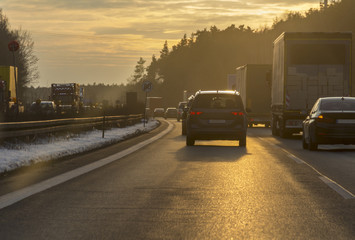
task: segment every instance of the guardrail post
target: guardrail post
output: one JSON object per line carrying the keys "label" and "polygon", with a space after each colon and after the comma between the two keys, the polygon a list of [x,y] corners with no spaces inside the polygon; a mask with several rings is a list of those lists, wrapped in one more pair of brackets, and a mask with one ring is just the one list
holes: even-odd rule
{"label": "guardrail post", "polygon": [[104,138],[105,130],[105,114],[103,115],[103,119],[102,132],[102,138]]}

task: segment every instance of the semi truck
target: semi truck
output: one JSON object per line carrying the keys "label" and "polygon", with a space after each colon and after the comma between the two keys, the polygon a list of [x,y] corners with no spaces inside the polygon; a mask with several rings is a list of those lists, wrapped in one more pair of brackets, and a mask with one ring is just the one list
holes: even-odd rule
{"label": "semi truck", "polygon": [[155,108],[164,108],[163,99],[162,97],[147,97],[147,100],[146,107],[150,109],[151,112],[153,112]]}
{"label": "semi truck", "polygon": [[0,66],[0,111],[1,115],[6,115],[14,105],[16,101],[16,93],[15,74],[15,70],[17,75],[17,68],[16,68],[12,66]]}
{"label": "semi truck", "polygon": [[246,64],[248,65],[241,66],[236,69],[236,73],[235,82],[233,83],[229,77],[228,86],[231,90],[237,90],[241,95],[244,105],[248,112],[248,126],[252,127],[255,125],[262,124],[266,127],[270,127],[271,115],[271,89],[268,83],[268,76],[271,74],[272,66],[271,64]]}
{"label": "semi truck", "polygon": [[317,99],[321,97],[344,96],[351,96],[351,70],[352,34],[349,32],[283,32],[274,42],[271,92],[272,134],[287,137],[295,133],[300,133],[302,130],[302,123]]}
{"label": "semi truck", "polygon": [[54,83],[52,84],[51,85],[51,98],[56,104],[56,105],[60,106],[61,110],[64,113],[78,113],[80,105],[80,88],[79,84],[75,83],[70,83],[58,84]]}

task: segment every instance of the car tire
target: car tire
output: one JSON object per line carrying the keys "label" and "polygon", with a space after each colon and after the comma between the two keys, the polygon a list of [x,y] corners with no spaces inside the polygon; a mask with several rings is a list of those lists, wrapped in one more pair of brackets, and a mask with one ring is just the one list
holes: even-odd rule
{"label": "car tire", "polygon": [[192,136],[188,134],[186,137],[186,145],[189,146],[193,146],[195,144],[195,140]]}
{"label": "car tire", "polygon": [[303,132],[302,139],[302,145],[303,149],[308,149],[308,143],[306,142],[304,133]]}
{"label": "car tire", "polygon": [[186,127],[182,127],[182,135],[186,135]]}
{"label": "car tire", "polygon": [[246,133],[243,137],[242,135],[242,138],[239,139],[239,146],[242,147],[246,147]]}
{"label": "car tire", "polygon": [[311,135],[309,138],[308,149],[311,151],[316,151],[318,148],[318,143],[316,141],[312,140],[312,139]]}

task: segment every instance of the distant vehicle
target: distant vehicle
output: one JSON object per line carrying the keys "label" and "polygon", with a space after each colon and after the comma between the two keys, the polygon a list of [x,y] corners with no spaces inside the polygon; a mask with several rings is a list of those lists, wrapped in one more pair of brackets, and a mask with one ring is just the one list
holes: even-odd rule
{"label": "distant vehicle", "polygon": [[246,114],[240,94],[236,91],[214,91],[198,91],[195,96],[191,106],[187,115],[186,124],[186,146],[192,146],[195,144],[195,140],[239,140],[239,146],[246,147],[247,119]]}
{"label": "distant vehicle", "polygon": [[304,149],[317,150],[319,144],[355,144],[355,97],[327,97],[318,99],[307,118],[303,122],[303,134],[302,141]]}
{"label": "distant vehicle", "polygon": [[187,115],[194,99],[194,95],[191,95],[187,100],[186,106],[184,107],[182,117],[182,135],[186,135],[186,121]]}
{"label": "distant vehicle", "polygon": [[45,116],[51,116],[56,114],[56,103],[55,105],[54,101],[42,101],[38,100],[38,101],[32,103],[30,109],[31,113],[34,114],[39,114]]}
{"label": "distant vehicle", "polygon": [[164,108],[155,108],[153,114],[154,117],[163,117],[164,116],[164,112],[165,112]]}
{"label": "distant vehicle", "polygon": [[232,90],[237,90],[240,94],[242,98],[245,108],[248,109],[248,126],[252,127],[255,125],[263,124],[266,128],[270,126],[271,118],[271,89],[269,84],[267,80],[271,76],[272,64],[248,64],[247,65],[241,66],[236,69],[236,75],[234,87]]}
{"label": "distant vehicle", "polygon": [[187,104],[187,102],[179,102],[177,110],[177,121],[180,121],[181,118],[182,120],[183,110],[185,108]]}
{"label": "distant vehicle", "polygon": [[158,108],[163,108],[164,106],[163,102],[163,98],[161,97],[147,97],[146,107],[149,108],[150,108],[150,110],[154,112],[155,109]]}
{"label": "distant vehicle", "polygon": [[170,108],[167,108],[164,114],[164,117],[165,119],[170,118],[176,118],[177,116],[177,108],[173,107],[168,107]]}
{"label": "distant vehicle", "polygon": [[302,121],[306,118],[307,114],[318,98],[323,97],[351,96],[352,33],[348,32],[343,33],[339,32],[285,32],[278,37],[274,42],[273,65],[271,91],[272,134],[287,137],[294,133],[300,133],[302,130]]}
{"label": "distant vehicle", "polygon": [[70,113],[75,114],[79,113],[80,101],[80,85],[76,83],[65,83],[63,84],[51,84],[51,98],[56,104],[61,106],[63,112],[66,113]]}

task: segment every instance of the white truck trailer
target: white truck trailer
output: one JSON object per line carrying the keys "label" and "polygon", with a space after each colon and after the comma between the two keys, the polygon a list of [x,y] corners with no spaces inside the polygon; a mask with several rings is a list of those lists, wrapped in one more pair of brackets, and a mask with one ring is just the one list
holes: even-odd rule
{"label": "white truck trailer", "polygon": [[351,68],[352,34],[347,32],[283,32],[274,42],[273,63],[271,97],[272,121],[272,134],[287,137],[294,133],[300,133],[302,130],[302,121],[304,120],[317,99],[321,97],[342,96],[351,96]]}
{"label": "white truck trailer", "polygon": [[[271,116],[271,90],[267,80],[268,76],[271,74],[272,66],[271,64],[246,64],[248,65],[241,66],[236,69],[236,73],[235,84],[232,84],[232,90],[237,90],[241,95],[244,105],[248,112],[248,126],[252,127],[253,125],[264,124],[266,128],[270,126]],[[231,86],[230,81],[228,86]]]}

